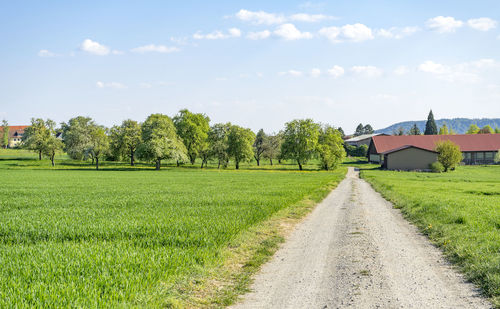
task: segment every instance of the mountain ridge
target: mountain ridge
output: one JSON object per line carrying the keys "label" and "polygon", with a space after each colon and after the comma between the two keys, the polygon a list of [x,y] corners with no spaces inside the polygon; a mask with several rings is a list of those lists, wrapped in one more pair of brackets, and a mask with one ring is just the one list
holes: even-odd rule
{"label": "mountain ridge", "polygon": [[[438,130],[445,122],[448,128],[452,128],[457,134],[465,134],[471,124],[475,124],[481,128],[489,124],[494,130],[496,127],[500,127],[500,118],[444,118],[442,119],[435,120]],[[422,134],[425,130],[426,120],[419,120],[415,121],[407,121],[399,122],[382,129],[375,130],[375,134],[376,133],[394,134],[401,126],[404,129],[405,133],[408,132],[411,127],[416,123]]]}

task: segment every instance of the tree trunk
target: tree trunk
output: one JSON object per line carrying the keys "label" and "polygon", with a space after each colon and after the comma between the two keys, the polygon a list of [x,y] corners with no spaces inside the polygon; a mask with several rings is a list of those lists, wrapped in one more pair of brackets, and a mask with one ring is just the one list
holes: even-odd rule
{"label": "tree trunk", "polygon": [[134,166],[135,165],[135,161],[134,152],[131,148],[130,154],[131,162],[130,161],[131,166]]}
{"label": "tree trunk", "polygon": [[218,162],[218,166],[217,169],[220,169],[221,162],[219,158]]}
{"label": "tree trunk", "polygon": [[96,166],[96,170],[100,169],[99,168],[99,158],[97,157],[95,158]]}
{"label": "tree trunk", "polygon": [[180,163],[178,159],[176,162],[177,167],[181,166],[180,165]]}
{"label": "tree trunk", "polygon": [[236,165],[236,169],[239,169],[239,161],[235,161]]}
{"label": "tree trunk", "polygon": [[94,165],[94,157],[92,155],[91,160],[92,158],[92,163],[90,164]]}
{"label": "tree trunk", "polygon": [[258,166],[260,166],[260,159],[256,159],[257,165]]}
{"label": "tree trunk", "polygon": [[156,168],[154,169],[159,170],[160,170],[161,162],[161,160],[157,160],[156,163]]}
{"label": "tree trunk", "polygon": [[191,156],[190,154],[189,158],[190,156],[190,161],[192,165],[194,165],[196,158],[196,156]]}
{"label": "tree trunk", "polygon": [[204,165],[204,160],[202,160],[201,169],[203,169]]}
{"label": "tree trunk", "polygon": [[39,151],[39,160],[43,159],[42,158],[42,151]]}
{"label": "tree trunk", "polygon": [[273,162],[271,157],[270,160],[270,165],[273,166]]}
{"label": "tree trunk", "polygon": [[54,161],[55,157],[55,154],[53,154],[55,153],[51,154],[50,159],[51,159],[52,167],[56,166],[55,165],[55,159]]}
{"label": "tree trunk", "polygon": [[278,159],[278,163],[281,164],[281,159]]}
{"label": "tree trunk", "polygon": [[299,170],[302,170],[302,165],[299,160],[298,162],[297,160],[297,162],[299,166]]}

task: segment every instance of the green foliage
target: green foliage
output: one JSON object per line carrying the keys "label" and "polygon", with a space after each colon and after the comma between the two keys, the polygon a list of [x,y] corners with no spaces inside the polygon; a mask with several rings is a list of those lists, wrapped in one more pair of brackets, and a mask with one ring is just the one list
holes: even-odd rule
{"label": "green foliage", "polygon": [[211,156],[215,158],[218,162],[218,168],[222,166],[226,168],[229,160],[228,147],[228,136],[231,125],[230,123],[222,124],[224,123],[219,123],[212,126],[208,134],[208,139],[210,150]]}
{"label": "green foliage", "polygon": [[415,123],[409,131],[409,135],[421,135],[421,132],[416,123]]}
{"label": "green foliage", "polygon": [[434,162],[435,163],[430,164],[430,168],[432,172],[436,173],[440,173],[444,172],[445,169],[443,165],[438,161]]}
{"label": "green foliage", "polygon": [[462,154],[459,146],[451,141],[447,140],[448,141],[441,141],[436,144],[436,150],[438,153],[438,162],[440,162],[444,168],[444,172],[446,172],[450,169],[454,169],[462,160]]}
{"label": "green foliage", "polygon": [[493,134],[495,131],[490,127],[492,126],[487,125],[485,126],[478,131],[478,134]]}
{"label": "green foliage", "polygon": [[495,156],[494,161],[494,162],[498,164],[499,162],[500,164],[500,150],[498,150]]}
{"label": "green foliage", "polygon": [[500,241],[500,186],[500,166],[491,166],[461,166],[453,173],[445,173],[439,174],[412,172],[394,172],[374,170],[361,171],[361,175],[378,191],[386,198],[393,202],[397,208],[401,208],[402,213],[436,244],[442,249],[450,261],[454,262],[464,272],[467,279],[482,288],[483,293],[491,298],[496,307],[500,306],[500,270],[499,263]]}
{"label": "green foliage", "polygon": [[[375,132],[370,124],[368,124],[364,126],[363,125],[361,122],[357,127],[355,132],[354,135],[354,136],[358,136],[368,134],[372,134]],[[343,132],[342,133],[343,135]]]}
{"label": "green foliage", "polygon": [[359,147],[351,145],[346,144],[345,146],[346,152],[347,155],[353,157],[367,157],[368,147],[367,145],[360,145]]}
{"label": "green foliage", "polygon": [[142,125],[142,139],[143,143],[139,146],[138,153],[140,158],[147,161],[154,162],[156,165],[156,169],[159,170],[161,165],[161,160],[170,159],[181,161],[187,159],[185,146],[177,135],[176,130],[172,121],[168,116],[161,114],[151,114]]}
{"label": "green foliage", "polygon": [[128,119],[129,120],[124,120],[120,126],[114,126],[110,131],[110,147],[112,152],[116,158],[127,157],[130,159],[130,165],[134,167],[135,155],[137,149],[142,142],[141,133],[141,128],[140,124],[136,121]]}
{"label": "green foliage", "polygon": [[233,158],[235,162],[236,169],[239,169],[239,163],[243,161],[250,160],[254,154],[252,145],[253,145],[255,139],[255,135],[250,129],[246,129],[236,125],[231,125],[228,134],[228,153],[229,157]]}
{"label": "green foliage", "polygon": [[319,134],[317,150],[321,161],[322,169],[329,170],[337,168],[344,159],[346,155],[343,145],[344,143],[340,133],[332,127],[328,126],[321,129]]}
{"label": "green foliage", "polygon": [[405,131],[403,127],[399,127],[396,131],[393,132],[393,135],[397,136],[401,136],[405,135]]}
{"label": "green foliage", "polygon": [[471,124],[469,128],[466,133],[467,134],[475,134],[479,133],[480,129],[476,124]]}
{"label": "green foliage", "polygon": [[439,135],[449,135],[449,133],[450,133],[446,124],[445,122],[439,130]]}
{"label": "green foliage", "polygon": [[62,122],[63,139],[65,146],[65,150],[71,159],[79,160],[83,159],[90,142],[90,136],[92,128],[96,126],[95,122],[89,117],[78,116],[69,120],[67,124]]}
{"label": "green foliage", "polygon": [[31,121],[31,126],[27,127],[24,132],[22,139],[24,148],[31,150],[35,152],[39,155],[39,160],[41,160],[46,141],[54,130],[55,124],[53,121],[49,120],[45,121],[39,118],[38,119],[32,118]]}
{"label": "green foliage", "polygon": [[[179,168],[156,173],[147,170],[113,171],[98,173],[76,170],[44,170],[12,169],[0,160],[2,179],[0,206],[5,215],[0,218],[0,308],[137,308],[157,308],[165,306],[165,298],[180,304],[200,297],[192,287],[203,288],[203,283],[210,280],[216,266],[224,264],[227,260],[223,250],[229,249],[235,238],[260,224],[265,226],[268,219],[322,189],[343,178],[345,169],[330,173],[318,172],[298,173],[294,171],[271,172],[259,170],[221,171]],[[235,267],[230,274],[235,275],[234,271],[244,271],[243,267]],[[204,298],[204,308],[212,300]],[[119,168],[130,169],[125,164]],[[250,263],[257,264],[252,257]]]}
{"label": "green foliage", "polygon": [[182,140],[187,151],[191,164],[194,164],[195,160],[204,152],[208,150],[209,146],[208,139],[208,134],[210,129],[209,122],[210,121],[209,117],[204,114],[196,114],[191,112],[186,109],[182,109],[173,119],[173,121],[178,135]]}
{"label": "green foliage", "polygon": [[283,135],[283,141],[281,149],[282,158],[290,159],[296,161],[299,166],[299,169],[302,170],[302,165],[310,159],[316,151],[317,147],[320,126],[318,124],[314,123],[312,119],[307,119],[303,120],[296,120],[286,123]]}
{"label": "green foliage", "polygon": [[256,135],[254,143],[253,142],[253,147],[254,157],[257,163],[257,166],[260,166],[260,162],[261,158],[266,150],[266,148],[268,145],[268,137],[265,133],[263,129],[260,129]]}
{"label": "green foliage", "polygon": [[498,134],[500,133],[500,128],[498,127],[495,128],[495,133]]}
{"label": "green foliage", "polygon": [[2,144],[1,146],[5,148],[7,148],[9,143],[9,125],[7,121],[6,119],[2,120],[2,136],[1,140]]}
{"label": "green foliage", "polygon": [[280,153],[283,140],[283,138],[282,133],[278,133],[280,134],[271,135],[267,137],[264,149],[263,157],[268,159],[270,160],[270,164],[273,165],[273,159],[277,159],[280,158],[281,153]]}
{"label": "green foliage", "polygon": [[436,135],[438,134],[437,127],[435,122],[434,117],[432,110],[429,113],[425,128],[424,135]]}
{"label": "green foliage", "polygon": [[92,126],[90,130],[90,134],[89,135],[90,139],[88,144],[85,150],[86,155],[90,156],[95,161],[97,171],[99,168],[99,159],[108,153],[109,149],[109,139],[106,133],[106,129],[101,126]]}

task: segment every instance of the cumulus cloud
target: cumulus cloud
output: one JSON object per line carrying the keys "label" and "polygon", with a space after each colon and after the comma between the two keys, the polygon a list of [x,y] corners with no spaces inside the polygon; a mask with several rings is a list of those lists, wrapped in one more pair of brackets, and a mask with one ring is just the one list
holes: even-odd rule
{"label": "cumulus cloud", "polygon": [[364,24],[357,23],[355,24],[348,24],[341,27],[334,27],[336,26],[320,28],[319,34],[327,38],[331,41],[336,43],[340,42],[345,41],[359,42],[372,39],[374,38],[372,30]]}
{"label": "cumulus cloud", "polygon": [[447,17],[442,16],[438,16],[433,18],[432,18],[427,21],[426,24],[428,28],[439,33],[446,33],[455,32],[458,28],[462,27],[464,23],[461,21],[449,16]]}
{"label": "cumulus cloud", "polygon": [[486,17],[480,17],[482,18],[470,19],[467,22],[468,26],[476,30],[483,31],[488,31],[497,27],[497,21],[494,20]]}
{"label": "cumulus cloud", "polygon": [[405,37],[409,36],[419,31],[421,29],[418,27],[390,27],[392,28],[384,29],[378,29],[376,32],[377,35],[381,37],[395,39],[401,39]]}
{"label": "cumulus cloud", "polygon": [[303,75],[304,74],[300,71],[294,70],[287,70],[289,71],[281,72],[278,74],[282,76],[286,76],[299,77]]}
{"label": "cumulus cloud", "polygon": [[146,53],[150,52],[165,53],[169,53],[176,52],[180,51],[180,49],[176,47],[170,47],[162,45],[149,44],[151,45],[147,45],[138,47],[131,49],[132,52],[137,53]]}
{"label": "cumulus cloud", "polygon": [[477,83],[481,80],[480,73],[488,69],[500,68],[500,63],[492,59],[481,59],[476,61],[466,62],[453,65],[446,65],[429,60],[424,62],[418,66],[418,70],[422,72],[434,75],[437,78],[449,82]]}
{"label": "cumulus cloud", "polygon": [[265,31],[253,32],[249,32],[246,37],[252,40],[257,40],[269,38],[271,36],[271,32],[267,30],[263,30]]}
{"label": "cumulus cloud", "polygon": [[382,75],[382,70],[374,66],[354,66],[349,70],[355,74],[365,77],[370,78],[374,78],[378,77]]}
{"label": "cumulus cloud", "polygon": [[281,25],[274,31],[274,35],[275,35],[284,39],[288,40],[309,39],[313,37],[311,33],[307,32],[302,32],[296,28],[293,24],[289,23]]}
{"label": "cumulus cloud", "polygon": [[345,71],[343,67],[336,65],[335,65],[330,69],[329,68],[328,73],[331,77],[332,76],[335,78],[341,77],[344,73]]}
{"label": "cumulus cloud", "polygon": [[285,22],[286,20],[284,16],[272,13],[268,13],[263,11],[251,11],[243,9],[236,13],[236,17],[241,20],[246,22],[250,22],[257,25],[264,24],[268,25],[275,24],[279,24]]}
{"label": "cumulus cloud", "polygon": [[227,33],[224,33],[220,31],[216,31],[206,34],[201,34],[201,32],[200,31],[194,34],[193,38],[198,40],[203,39],[211,40],[224,39],[232,38],[241,37],[241,30],[237,28],[230,28]]}
{"label": "cumulus cloud", "polygon": [[107,83],[99,81],[96,83],[96,87],[99,88],[107,88],[122,89],[126,88],[126,86],[118,82],[109,82]]}
{"label": "cumulus cloud", "polygon": [[95,55],[101,55],[101,56],[110,54],[111,50],[108,47],[90,39],[86,39],[80,44],[80,49],[85,52]]}
{"label": "cumulus cloud", "polygon": [[313,68],[310,73],[311,76],[314,77],[319,77],[321,74],[321,70],[317,68]]}
{"label": "cumulus cloud", "polygon": [[324,21],[333,19],[333,17],[331,16],[320,14],[315,14],[297,13],[299,14],[294,14],[289,16],[289,20],[293,21],[304,22],[311,22],[311,23]]}
{"label": "cumulus cloud", "polygon": [[38,54],[39,57],[55,57],[58,55],[54,53],[49,51],[50,50],[48,50],[43,49],[39,51]]}

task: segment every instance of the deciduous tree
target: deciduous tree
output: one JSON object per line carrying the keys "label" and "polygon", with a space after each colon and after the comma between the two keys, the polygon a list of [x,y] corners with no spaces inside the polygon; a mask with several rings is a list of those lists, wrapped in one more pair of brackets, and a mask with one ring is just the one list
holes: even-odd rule
{"label": "deciduous tree", "polygon": [[487,125],[485,126],[479,130],[478,134],[493,134],[494,132],[494,130],[490,127],[492,126]]}
{"label": "deciduous tree", "polygon": [[173,119],[173,121],[178,135],[182,140],[186,148],[191,164],[194,164],[197,157],[199,157],[201,153],[209,148],[208,141],[208,133],[210,128],[209,124],[210,120],[209,117],[204,114],[196,114],[191,112],[186,109],[182,109]]}
{"label": "deciduous tree", "polygon": [[183,160],[187,159],[187,151],[182,141],[177,135],[175,127],[170,117],[162,114],[151,114],[142,125],[141,133],[143,142],[141,144],[138,149],[139,158],[150,161],[155,163],[156,170],[159,170],[161,165],[161,160],[171,159],[176,160]]}
{"label": "deciduous tree", "polygon": [[325,126],[327,127],[322,128],[319,135],[317,148],[321,161],[322,168],[326,170],[334,169],[342,162],[346,155],[343,145],[344,143],[342,138],[340,132],[329,126]]}
{"label": "deciduous tree", "polygon": [[141,128],[140,124],[136,121],[128,119],[129,120],[124,120],[120,126],[115,126],[111,129],[110,140],[110,146],[113,153],[118,156],[125,156],[129,158],[131,167],[135,165],[135,154],[137,149],[142,141],[141,136]]}
{"label": "deciduous tree", "polygon": [[476,124],[472,124],[468,127],[470,128],[467,130],[466,134],[475,134],[479,133],[480,129]]}
{"label": "deciduous tree", "polygon": [[374,132],[374,131],[371,125],[370,124],[366,124],[363,129],[363,134],[373,134]]}
{"label": "deciduous tree", "polygon": [[265,133],[263,129],[260,129],[256,135],[255,140],[253,144],[254,157],[257,163],[257,166],[260,166],[260,162],[261,158],[266,150],[268,137]]}
{"label": "deciduous tree", "polygon": [[296,120],[286,123],[283,135],[283,143],[281,149],[282,158],[295,160],[299,166],[299,170],[302,170],[303,166],[313,155],[317,148],[318,139],[320,126],[318,124],[314,123],[312,119],[307,119],[303,120]]}
{"label": "deciduous tree", "polygon": [[51,120],[44,121],[43,119],[39,118],[31,118],[31,126],[27,127],[24,131],[22,139],[24,148],[31,150],[37,153],[40,161],[42,158],[42,156],[46,142],[54,129],[55,123]]}
{"label": "deciduous tree", "polygon": [[421,135],[421,132],[416,123],[415,123],[409,131],[409,135]]}
{"label": "deciduous tree", "polygon": [[7,148],[8,148],[9,140],[9,126],[7,120],[3,119],[5,120],[2,120],[2,140],[1,138],[2,143],[2,147]]}
{"label": "deciduous tree", "polygon": [[270,160],[270,164],[272,167],[273,163],[273,159],[279,158],[280,157],[281,145],[283,140],[281,132],[277,134],[268,136],[266,140],[266,144],[264,154],[263,152],[263,157],[268,159]]}
{"label": "deciduous tree", "polygon": [[106,133],[106,129],[104,127],[95,125],[91,127],[90,132],[90,139],[86,149],[86,154],[90,156],[95,161],[96,169],[97,171],[99,168],[99,161],[102,157],[108,153],[109,149],[109,138]]}
{"label": "deciduous tree", "polygon": [[448,128],[446,124],[447,123],[443,123],[443,124],[439,130],[439,135],[449,135],[449,133],[450,133]]}
{"label": "deciduous tree", "polygon": [[84,158],[85,152],[89,145],[90,141],[90,136],[92,128],[96,125],[94,121],[89,117],[78,116],[69,120],[67,124],[63,123],[61,124],[62,128],[62,135],[65,146],[65,150],[69,156],[73,159],[80,160]]}
{"label": "deciduous tree", "polygon": [[459,146],[451,141],[443,141],[436,143],[435,149],[438,154],[438,161],[443,165],[445,173],[450,169],[452,169],[461,162],[462,158],[462,154]]}
{"label": "deciduous tree", "polygon": [[254,154],[252,145],[255,139],[255,134],[249,129],[243,128],[236,125],[232,125],[229,130],[228,137],[228,152],[229,156],[235,160],[235,168],[239,170],[239,163],[247,160],[251,159]]}
{"label": "deciduous tree", "polygon": [[219,123],[212,126],[209,131],[208,138],[211,156],[212,156],[218,160],[218,168],[222,167],[227,167],[228,162],[229,158],[228,149],[228,136],[231,125],[230,123]]}
{"label": "deciduous tree", "polygon": [[362,123],[360,123],[356,128],[354,135],[355,136],[359,136],[364,134],[364,127]]}

